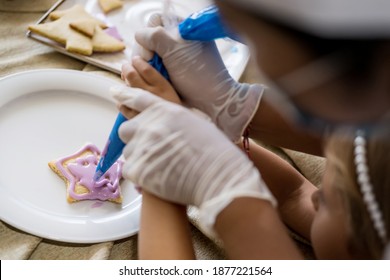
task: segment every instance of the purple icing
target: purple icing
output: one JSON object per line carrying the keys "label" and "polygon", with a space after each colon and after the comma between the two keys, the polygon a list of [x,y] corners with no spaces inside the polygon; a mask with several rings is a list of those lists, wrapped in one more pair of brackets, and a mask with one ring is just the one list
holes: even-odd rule
{"label": "purple icing", "polygon": [[120,34],[118,30],[114,25],[110,23],[105,15],[101,13],[98,13],[94,16],[105,23],[108,27],[105,29],[104,30],[107,34],[121,41],[123,41],[123,39]]}
{"label": "purple icing", "polygon": [[[117,160],[102,178],[95,182],[93,178],[99,160],[100,152],[96,146],[92,144],[88,144],[74,154],[60,159],[56,163],[57,167],[69,182],[69,196],[77,200],[101,200],[103,201],[111,199],[116,199],[120,197],[120,191],[119,184],[122,174],[123,161]],[[79,194],[75,193],[75,189],[76,185],[80,185],[88,189],[90,192],[83,194]],[[83,157],[79,157],[84,153],[89,151],[90,152]]]}
{"label": "purple icing", "polygon": [[109,27],[104,30],[107,34],[121,41],[123,41],[123,39],[120,34],[116,27],[112,27],[114,26],[110,27]]}

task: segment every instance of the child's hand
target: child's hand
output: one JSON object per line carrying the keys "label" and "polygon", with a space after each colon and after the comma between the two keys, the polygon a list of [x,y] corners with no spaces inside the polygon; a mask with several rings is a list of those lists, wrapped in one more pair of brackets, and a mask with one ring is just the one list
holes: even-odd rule
{"label": "child's hand", "polygon": [[[138,30],[135,35],[136,42],[144,49],[141,53],[146,60],[145,54],[156,53],[162,58],[165,67],[169,74],[171,83],[179,94],[186,106],[190,108],[195,108],[208,115],[213,122],[232,140],[236,142],[240,140],[243,133],[255,114],[259,105],[265,87],[258,85],[251,85],[240,83],[231,77],[226,67],[215,42],[185,41],[177,34],[160,26],[155,26],[156,18],[154,16],[153,21],[149,26],[154,26]],[[149,50],[149,53],[144,50]]]}
{"label": "child's hand", "polygon": [[165,200],[184,205],[193,205],[198,207],[201,223],[211,232],[216,216],[232,201],[238,197],[255,197],[275,203],[273,196],[261,178],[257,170],[245,154],[240,150],[212,123],[199,117],[191,111],[183,107],[167,101],[141,89],[131,89],[124,87],[114,95],[118,102],[139,114],[132,119],[125,122],[119,127],[119,136],[126,145],[123,151],[125,162],[123,169],[123,177],[142,187],[143,189]]}
{"label": "child's hand", "polygon": [[167,80],[155,69],[151,65],[145,61],[140,57],[135,57],[132,59],[132,63],[122,64],[122,73],[121,77],[128,85],[135,88],[139,88],[150,92],[166,100],[177,104],[181,104],[181,100],[175,90]]}

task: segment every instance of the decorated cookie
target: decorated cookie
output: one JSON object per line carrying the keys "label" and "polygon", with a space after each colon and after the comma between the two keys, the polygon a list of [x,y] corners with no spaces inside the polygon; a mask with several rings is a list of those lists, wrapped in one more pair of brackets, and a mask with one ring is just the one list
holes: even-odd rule
{"label": "decorated cookie", "polygon": [[67,193],[67,202],[73,202],[85,200],[92,200],[109,201],[117,203],[122,203],[122,197],[119,183],[122,176],[122,170],[123,162],[119,160],[99,179],[96,182],[93,177],[100,157],[100,151],[94,144],[87,144],[74,154],[49,162],[49,167],[66,182]]}

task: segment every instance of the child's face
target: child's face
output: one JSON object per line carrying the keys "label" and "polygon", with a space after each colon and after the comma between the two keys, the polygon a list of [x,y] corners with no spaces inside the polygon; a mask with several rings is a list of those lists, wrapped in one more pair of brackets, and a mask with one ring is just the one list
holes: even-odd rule
{"label": "child's face", "polygon": [[[223,17],[229,26],[246,41],[250,48],[251,54],[255,59],[262,75],[273,81],[274,86],[265,81],[261,81],[269,84],[270,88],[278,86],[292,104],[306,115],[311,115],[308,121],[314,117],[323,120],[327,123],[337,123],[369,121],[377,121],[389,110],[389,97],[384,93],[376,93],[369,89],[360,87],[356,88],[352,87],[355,93],[360,92],[353,96],[353,105],[351,101],[351,86],[345,81],[342,73],[338,73],[340,67],[333,67],[332,63],[340,63],[336,58],[333,62],[331,58],[318,57],[313,51],[312,46],[301,38],[269,23],[259,16],[251,15],[247,12],[229,3],[235,1],[224,1],[218,0],[217,4]],[[313,67],[303,73],[298,70],[313,64],[322,66],[317,68]],[[265,97],[272,98],[271,89]],[[324,59],[323,64],[318,63],[318,59]],[[282,106],[281,102],[277,102],[278,108]],[[293,120],[294,115],[286,117]],[[289,112],[282,108],[280,112]],[[285,80],[286,75],[290,79]]]}
{"label": "child's face", "polygon": [[329,161],[324,176],[323,184],[320,190],[316,191],[312,196],[312,200],[315,207],[316,211],[311,229],[311,240],[317,259],[351,259],[352,257],[348,250],[348,234],[347,217],[344,205],[340,195],[337,192],[335,188],[335,183],[338,183],[334,179],[338,171]]}

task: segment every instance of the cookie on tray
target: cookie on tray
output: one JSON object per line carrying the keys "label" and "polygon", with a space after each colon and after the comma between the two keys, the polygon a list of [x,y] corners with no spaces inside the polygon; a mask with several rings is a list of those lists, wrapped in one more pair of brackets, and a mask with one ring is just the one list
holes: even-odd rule
{"label": "cookie on tray", "polygon": [[120,8],[123,6],[123,2],[120,0],[99,0],[99,4],[104,13],[109,13],[109,12]]}
{"label": "cookie on tray", "polygon": [[126,47],[122,41],[103,32],[103,29],[107,28],[106,24],[85,11],[84,7],[78,4],[66,10],[55,11],[50,13],[49,17],[52,21],[39,24],[31,25],[28,27],[30,31],[52,40],[63,45],[67,51],[88,56],[92,55],[96,51],[106,53],[118,52],[124,50]]}

